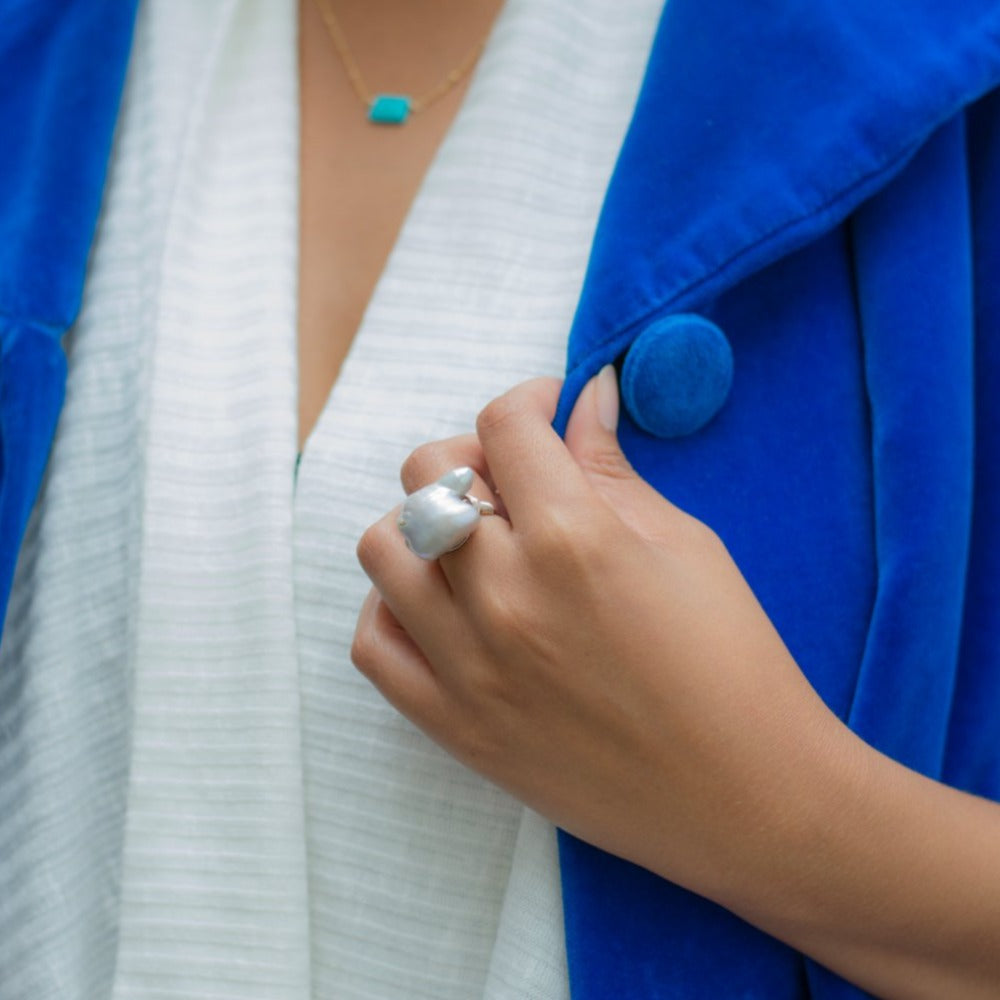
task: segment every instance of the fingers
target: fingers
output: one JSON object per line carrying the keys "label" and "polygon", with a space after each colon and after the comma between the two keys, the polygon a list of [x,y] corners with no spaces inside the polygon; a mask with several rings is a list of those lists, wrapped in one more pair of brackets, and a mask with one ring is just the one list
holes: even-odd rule
{"label": "fingers", "polygon": [[504,540],[510,529],[505,517],[503,499],[495,491],[478,437],[474,433],[422,445],[407,458],[401,470],[401,480],[408,493],[436,481],[448,471],[460,466],[468,466],[476,472],[469,494],[494,505],[495,516],[482,516],[469,538],[459,549],[441,556],[437,562],[455,597],[464,604],[488,583],[494,572]]}
{"label": "fingers", "polygon": [[462,466],[471,467],[483,481],[488,483],[488,472],[482,449],[478,439],[473,432],[448,439],[426,443],[415,449],[404,462],[400,471],[401,484],[407,494],[433,482],[450,469]]}
{"label": "fingers", "polygon": [[426,443],[415,449],[404,462],[400,472],[400,477],[404,490],[409,494],[437,480],[449,470],[463,466],[471,467],[476,475],[469,492],[477,498],[491,503],[497,513],[503,518],[507,516],[503,501],[492,480],[479,439],[473,432],[448,439]]}
{"label": "fingers", "polygon": [[400,473],[407,493],[434,481],[451,468],[467,464],[478,474],[473,494],[489,501],[516,525],[518,510],[522,516],[522,525],[537,523],[539,512],[577,501],[589,478],[635,480],[635,476],[618,445],[615,431],[618,409],[618,393],[614,370],[609,366],[585,388],[571,416],[565,444],[551,427],[560,385],[555,379],[537,379],[519,385],[491,402],[479,415],[477,432],[421,446],[410,455]]}
{"label": "fingers", "polygon": [[[394,704],[410,697],[417,699],[429,697],[420,687],[422,680],[395,676],[400,670],[413,674],[420,662],[433,677],[438,688],[444,691],[466,667],[479,642],[473,619],[468,615],[469,595],[490,584],[490,576],[480,563],[473,573],[459,556],[462,550],[453,554],[455,561],[450,567],[458,577],[472,577],[476,585],[452,592],[442,563],[448,559],[425,561],[408,550],[395,523],[395,510],[367,530],[358,545],[358,558],[377,590],[376,597],[368,596],[352,655],[357,665],[380,689],[394,688],[397,693],[387,695]],[[500,546],[511,531],[501,518],[490,517],[483,520],[498,522]],[[484,545],[479,555],[496,548],[495,540],[492,545]],[[478,539],[476,531],[463,550]],[[394,629],[402,633],[406,640],[393,634]],[[376,615],[379,603],[385,608]]]}
{"label": "fingers", "polygon": [[439,716],[443,698],[430,663],[374,588],[367,596],[360,613],[351,650],[351,658],[357,668],[395,708],[421,728],[432,728]]}
{"label": "fingers", "polygon": [[565,444],[578,463],[587,471],[599,477],[630,478],[635,475],[620,448],[617,437],[619,401],[616,375],[613,366],[609,365],[586,384],[575,404],[566,427]]}
{"label": "fingers", "polygon": [[[618,401],[614,371],[609,367],[585,388],[570,419],[565,444],[550,426],[560,386],[556,380],[540,379],[519,385],[487,406],[478,420],[478,435],[469,434],[422,446],[413,452],[400,470],[404,488],[411,493],[438,480],[448,471],[466,465],[475,471],[470,493],[499,507],[498,486],[515,529],[521,524],[524,535],[519,540],[502,517],[473,517],[474,530],[461,547],[429,563],[415,557],[406,547],[393,512],[369,530],[359,545],[359,559],[395,616],[431,661],[451,647],[460,615],[490,601],[497,589],[515,585],[525,566],[524,543],[544,540],[543,553],[592,533],[605,500],[614,513],[639,527],[643,534],[659,533],[665,502],[638,478],[620,451],[615,433]],[[409,538],[419,525],[416,506],[410,514]],[[429,531],[430,543],[416,551],[439,552]],[[433,530],[435,509],[429,502],[426,520]],[[645,520],[655,527],[643,531]]]}
{"label": "fingers", "polygon": [[559,390],[559,381],[551,379],[536,379],[519,385],[490,403],[480,414],[477,423],[477,431],[491,476],[502,495],[512,525],[516,528],[535,525],[545,511],[571,504],[587,488],[583,473],[551,425]]}
{"label": "fingers", "polygon": [[566,425],[565,443],[570,453],[583,470],[589,482],[623,520],[644,534],[662,533],[662,520],[677,509],[639,477],[620,448],[617,436],[619,399],[615,369],[608,365],[584,387]]}
{"label": "fingers", "polygon": [[398,507],[369,528],[360,539],[357,549],[358,559],[389,609],[431,662],[449,651],[450,642],[457,630],[457,615],[450,586],[438,561],[420,559],[408,550],[396,522],[399,511]]}
{"label": "fingers", "polygon": [[479,527],[459,549],[441,556],[438,561],[442,572],[448,581],[454,600],[466,610],[481,603],[484,593],[496,586],[503,586],[502,582],[508,575],[505,568],[512,562],[512,547],[511,528],[504,518],[497,516],[481,517]]}

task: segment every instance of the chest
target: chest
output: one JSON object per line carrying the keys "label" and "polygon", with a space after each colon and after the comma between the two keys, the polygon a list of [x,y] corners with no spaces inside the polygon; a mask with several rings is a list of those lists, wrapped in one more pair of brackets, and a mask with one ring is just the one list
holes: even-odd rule
{"label": "chest", "polygon": [[[300,82],[300,164],[298,320],[299,388],[298,443],[301,450],[329,396],[417,190],[460,105],[468,82],[467,76],[404,125],[373,125],[353,88],[313,0],[302,0],[300,7],[299,68]],[[392,54],[392,67],[372,66],[378,76],[390,69],[404,79],[419,79],[424,71],[425,47],[409,44]],[[492,4],[470,5],[464,23],[452,24],[456,52],[464,43],[462,34],[478,38],[492,13]]]}

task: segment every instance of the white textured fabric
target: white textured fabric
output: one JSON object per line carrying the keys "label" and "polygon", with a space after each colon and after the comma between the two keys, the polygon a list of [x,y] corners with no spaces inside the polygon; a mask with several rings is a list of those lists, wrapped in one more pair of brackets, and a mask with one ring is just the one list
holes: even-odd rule
{"label": "white textured fabric", "polygon": [[349,638],[367,584],[353,556],[358,534],[398,498],[398,464],[422,440],[463,432],[488,399],[525,377],[562,371],[565,341],[601,197],[639,82],[660,0],[507,0],[459,115],[422,187],[294,480],[296,397],[297,100],[294,0],[151,0],[142,9],[109,185],[82,317],[71,338],[69,391],[47,477],[18,568],[0,659],[0,1000],[221,998],[563,998],[568,996],[554,833],[548,824],[448,758],[386,705],[348,663]]}

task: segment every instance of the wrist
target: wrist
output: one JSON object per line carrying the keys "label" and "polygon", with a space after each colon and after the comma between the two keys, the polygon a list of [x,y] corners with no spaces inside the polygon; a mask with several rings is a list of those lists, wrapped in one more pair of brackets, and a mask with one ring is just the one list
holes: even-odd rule
{"label": "wrist", "polygon": [[[740,705],[738,724],[712,730],[702,725],[697,748],[684,759],[688,774],[683,784],[675,778],[671,787],[689,793],[659,804],[663,836],[647,843],[652,855],[636,859],[659,874],[721,904],[759,926],[798,922],[812,913],[814,895],[810,890],[819,847],[836,834],[830,818],[843,812],[845,802],[856,790],[857,740],[825,706],[789,658],[787,670],[768,670],[771,681],[766,702],[746,690],[734,692],[733,701]],[[676,752],[670,745],[663,750],[664,772],[677,774]]]}
{"label": "wrist", "polygon": [[869,782],[867,749],[809,689],[793,693],[784,703],[777,705],[768,738],[759,740],[757,755],[744,762],[742,792],[734,789],[732,822],[720,851],[717,871],[722,877],[707,895],[752,923],[787,941],[790,932],[822,934],[825,915],[823,899],[836,866],[844,864],[852,849],[844,833],[860,820],[862,789]]}
{"label": "wrist", "polygon": [[1000,811],[995,804],[963,793],[913,772],[868,746],[824,707],[798,728],[784,768],[777,768],[745,817],[743,844],[721,857],[720,869],[729,877],[709,896],[738,915],[878,996],[912,999],[993,997],[1000,977],[996,943],[1000,938],[1000,873],[995,846],[1000,840]]}
{"label": "wrist", "polygon": [[732,870],[740,874],[718,894],[717,901],[757,926],[803,950],[829,937],[831,904],[845,875],[857,866],[870,819],[867,805],[876,794],[875,754],[823,705],[815,703],[777,753],[768,781],[764,782],[745,825],[747,842],[732,860]]}

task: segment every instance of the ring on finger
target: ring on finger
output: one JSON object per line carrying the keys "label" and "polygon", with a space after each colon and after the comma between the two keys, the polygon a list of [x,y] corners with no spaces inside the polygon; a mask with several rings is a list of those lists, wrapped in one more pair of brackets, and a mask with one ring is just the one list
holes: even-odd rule
{"label": "ring on finger", "polygon": [[409,549],[423,559],[434,560],[463,546],[478,526],[480,517],[495,514],[494,506],[469,494],[475,474],[471,468],[463,466],[450,471],[435,482],[419,489],[406,498],[397,521]]}

